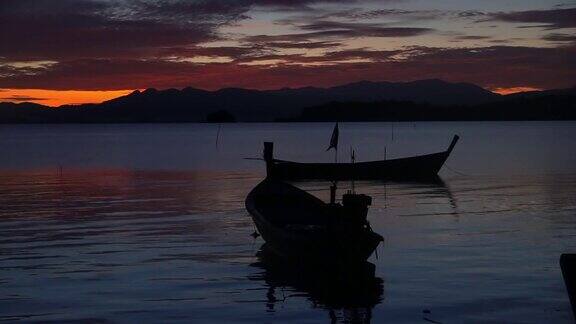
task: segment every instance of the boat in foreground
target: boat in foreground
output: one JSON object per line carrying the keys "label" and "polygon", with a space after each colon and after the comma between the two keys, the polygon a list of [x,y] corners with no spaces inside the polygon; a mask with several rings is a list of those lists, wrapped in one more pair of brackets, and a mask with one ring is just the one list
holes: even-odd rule
{"label": "boat in foreground", "polygon": [[273,142],[264,142],[264,159],[266,162],[268,177],[280,180],[329,180],[333,181],[340,180],[372,180],[376,179],[387,180],[400,180],[423,179],[431,178],[436,176],[453,150],[459,139],[459,135],[455,135],[451,143],[446,151],[437,153],[396,159],[349,163],[305,163],[274,159],[273,154]]}
{"label": "boat in foreground", "polygon": [[572,309],[575,318],[576,320],[576,254],[562,254],[560,258],[560,265],[566,287],[569,297],[571,303]]}
{"label": "boat in foreground", "polygon": [[347,263],[363,261],[369,258],[379,244],[383,241],[383,237],[372,231],[366,217],[371,200],[369,196],[349,193],[344,195],[341,204],[333,202],[328,204],[305,191],[283,182],[267,178],[260,183],[248,194],[245,204],[259,232],[274,252],[283,257],[290,259],[308,262],[320,262]]}

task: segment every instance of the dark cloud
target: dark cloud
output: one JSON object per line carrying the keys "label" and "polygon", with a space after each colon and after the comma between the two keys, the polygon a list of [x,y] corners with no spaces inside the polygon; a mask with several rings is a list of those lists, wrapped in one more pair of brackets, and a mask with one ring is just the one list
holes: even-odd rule
{"label": "dark cloud", "polygon": [[[576,47],[558,48],[542,48],[495,46],[486,48],[466,49],[450,49],[416,48],[407,51],[405,60],[384,60],[376,62],[345,63],[333,65],[317,66],[294,66],[282,65],[267,69],[265,73],[268,80],[267,86],[295,86],[318,85],[329,86],[361,80],[379,80],[402,81],[429,78],[438,78],[456,82],[472,82],[488,88],[528,86],[536,88],[557,88],[573,86],[576,78],[576,62],[572,59],[576,53]],[[493,77],[496,70],[499,78]]]}
{"label": "dark cloud", "polygon": [[332,14],[327,15],[324,17],[334,16],[357,20],[384,18],[392,17],[393,18],[401,18],[407,20],[429,20],[436,19],[446,14],[444,12],[437,10],[415,10],[393,9],[389,9],[363,10],[353,9],[351,10],[343,11],[334,15]]}
{"label": "dark cloud", "polygon": [[264,61],[277,60],[282,61],[288,65],[304,65],[308,64],[323,65],[336,65],[342,62],[363,60],[364,61],[377,62],[389,60],[393,56],[404,51],[385,51],[371,50],[363,48],[358,49],[352,49],[326,52],[322,55],[316,56],[310,56],[303,54],[292,54],[288,55],[278,54],[272,54],[235,61],[238,63],[252,63]]}
{"label": "dark cloud", "polygon": [[506,44],[510,42],[509,40],[501,39],[492,39],[494,40],[490,40],[487,42],[494,44]]}
{"label": "dark cloud", "polygon": [[[392,52],[362,49],[328,52],[325,57],[310,57],[302,55],[270,55],[258,57],[263,60],[284,60],[288,62],[269,65],[246,65],[235,62],[204,65],[185,62],[168,62],[160,60],[80,60],[57,64],[37,75],[16,75],[10,78],[0,79],[0,88],[26,88],[102,90],[155,87],[162,88],[192,86],[210,89],[226,87],[270,88],[309,86],[328,86],[360,80],[382,80],[401,81],[428,78],[439,78],[447,80],[472,82],[490,88],[501,87],[528,86],[538,88],[556,88],[572,86],[576,77],[576,47],[545,48],[494,46],[483,48],[468,48],[449,49],[418,47]],[[364,58],[365,62],[338,62]],[[499,75],[494,79],[494,70]]]}
{"label": "dark cloud", "polygon": [[160,56],[166,59],[177,58],[187,59],[199,56],[214,57],[225,57],[231,59],[235,59],[247,57],[263,55],[271,51],[264,48],[264,45],[254,44],[255,45],[233,47],[235,46],[209,47],[196,46],[182,47],[174,47],[163,49],[158,52]]}
{"label": "dark cloud", "polygon": [[482,40],[488,39],[492,38],[488,36],[472,35],[463,35],[461,36],[457,36],[456,39],[461,40]]}
{"label": "dark cloud", "polygon": [[90,58],[148,57],[155,54],[158,48],[192,44],[218,39],[215,27],[241,18],[243,11],[236,8],[223,7],[213,8],[214,4],[208,5],[203,2],[193,2],[195,10],[182,11],[176,18],[171,13],[169,6],[161,10],[150,6],[155,2],[138,1],[124,1],[119,4],[108,1],[85,0],[81,1],[11,0],[3,0],[0,15],[2,26],[0,30],[0,52],[5,58],[13,60],[57,60]]}
{"label": "dark cloud", "polygon": [[567,9],[537,10],[512,12],[505,12],[495,13],[490,15],[491,20],[519,23],[537,23],[542,25],[536,25],[530,27],[545,27],[549,29],[570,28],[576,27],[576,8],[569,8]]}
{"label": "dark cloud", "polygon": [[253,5],[267,6],[276,7],[301,7],[317,3],[352,3],[359,2],[356,0],[252,0],[247,2]]}
{"label": "dark cloud", "polygon": [[217,57],[223,57],[239,61],[248,61],[257,58],[268,57],[275,54],[278,49],[324,49],[336,47],[341,45],[341,43],[324,41],[314,42],[300,42],[280,41],[278,42],[271,42],[249,43],[245,46],[241,46],[235,47],[231,46],[227,47],[204,47],[200,46],[188,47],[180,47],[168,48],[161,51],[162,57],[168,58],[172,57],[177,58],[189,58],[198,56]]}
{"label": "dark cloud", "polygon": [[576,42],[576,36],[575,34],[555,33],[551,33],[546,35],[542,38],[548,41],[559,42]]}
{"label": "dark cloud", "polygon": [[48,98],[42,98],[34,97],[19,95],[13,95],[9,97],[0,97],[0,100],[17,101],[23,102],[28,101],[37,101],[48,100]]}
{"label": "dark cloud", "polygon": [[304,8],[308,5],[320,2],[343,2],[339,0],[296,0],[292,1],[280,0],[199,0],[195,1],[185,0],[162,1],[146,0],[127,0],[119,1],[97,0],[1,0],[0,5],[0,52],[3,57],[11,61],[62,60],[96,58],[131,58],[138,57],[147,59],[159,56],[163,49],[170,47],[186,47],[220,39],[219,28],[247,18],[246,13],[254,6]]}
{"label": "dark cloud", "polygon": [[298,24],[297,27],[305,32],[301,33],[274,35],[257,35],[244,38],[245,42],[252,43],[281,42],[292,42],[294,43],[315,41],[327,39],[333,40],[358,38],[365,37],[407,37],[416,36],[432,32],[434,29],[418,27],[388,27],[377,24],[348,22],[326,21],[322,20],[303,24]]}
{"label": "dark cloud", "polygon": [[399,50],[395,51],[369,50],[370,49],[349,49],[351,50],[346,50],[329,52],[324,55],[324,60],[329,61],[334,61],[361,60],[369,60],[373,62],[385,61],[390,59],[393,56],[404,52]]}
{"label": "dark cloud", "polygon": [[430,32],[433,30],[429,28],[411,27],[387,27],[381,24],[373,23],[344,22],[320,20],[297,26],[301,29],[309,31],[316,31],[320,33],[335,33],[335,35],[362,37],[402,37],[415,36]]}
{"label": "dark cloud", "polygon": [[[552,28],[576,27],[576,9],[564,8],[491,14],[478,11],[455,11],[386,9],[368,10],[360,8],[340,11],[315,5],[329,2],[351,4],[346,0],[175,0],[168,1],[146,0],[0,0],[0,87],[93,90],[182,87],[189,85],[213,89],[229,86],[268,88],[289,86],[330,85],[365,79],[376,80],[387,78],[402,80],[429,78],[442,78],[455,81],[469,81],[488,86],[530,86],[544,88],[571,85],[575,77],[573,35],[554,33],[544,36],[545,40],[565,43],[560,48],[542,48],[499,46],[474,49],[450,49],[412,48],[396,51],[385,51],[366,48],[337,50],[346,40],[367,37],[410,37],[436,32],[429,28],[377,23],[375,19],[392,17],[407,21],[441,18],[469,18],[524,23]],[[229,39],[229,35],[221,35],[222,27],[232,26],[245,19],[256,6],[261,14],[270,11],[287,11],[300,13],[291,20],[273,20],[294,29],[295,33],[248,36],[235,35],[242,45],[209,47],[204,43]],[[485,36],[453,34],[455,41],[489,39]],[[193,63],[196,57],[209,57],[224,63]],[[51,61],[55,63],[22,65],[21,61]],[[311,48],[323,53],[317,57],[307,53]],[[305,53],[285,55],[287,49]],[[494,43],[508,40],[487,40]],[[496,80],[493,71],[498,71]]]}
{"label": "dark cloud", "polygon": [[341,43],[335,42],[322,41],[316,42],[293,42],[287,41],[285,42],[270,42],[265,44],[266,47],[282,49],[318,49],[335,47],[341,45]]}
{"label": "dark cloud", "polygon": [[365,20],[385,18],[394,19],[401,21],[421,21],[441,19],[466,18],[480,18],[489,15],[485,12],[476,10],[416,10],[394,9],[377,9],[373,10],[351,9],[343,10],[335,13],[331,12],[317,17],[319,19],[325,19],[335,17],[344,18],[352,20]]}
{"label": "dark cloud", "polygon": [[457,16],[463,18],[474,18],[481,17],[486,15],[486,13],[481,11],[475,10],[467,10],[465,11],[460,11],[456,13]]}

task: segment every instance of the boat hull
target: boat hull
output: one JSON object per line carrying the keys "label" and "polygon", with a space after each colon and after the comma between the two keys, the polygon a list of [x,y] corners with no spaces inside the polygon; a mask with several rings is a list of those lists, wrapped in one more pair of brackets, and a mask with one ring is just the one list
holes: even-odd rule
{"label": "boat hull", "polygon": [[456,134],[453,139],[449,147],[446,151],[437,153],[396,159],[364,162],[348,163],[304,163],[273,159],[271,149],[267,155],[265,150],[265,160],[267,164],[267,173],[268,177],[279,180],[291,181],[306,180],[328,180],[332,181],[341,180],[423,180],[435,178],[454,148],[459,138]]}
{"label": "boat hull", "polygon": [[359,232],[354,235],[339,233],[305,232],[287,231],[269,224],[259,216],[251,215],[259,232],[275,253],[289,259],[304,261],[323,262],[329,261],[337,263],[341,262],[344,263],[366,261],[371,255],[383,239],[380,235],[370,231]]}
{"label": "boat hull", "polygon": [[390,160],[352,163],[304,163],[276,160],[271,163],[268,169],[268,176],[280,180],[365,180],[380,179],[384,180],[391,179],[424,179],[436,177],[448,157],[448,152],[444,152],[434,154]]}

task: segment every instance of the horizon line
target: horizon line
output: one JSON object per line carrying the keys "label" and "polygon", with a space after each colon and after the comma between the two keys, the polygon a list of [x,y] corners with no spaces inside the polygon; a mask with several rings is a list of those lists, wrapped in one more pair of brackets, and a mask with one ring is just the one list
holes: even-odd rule
{"label": "horizon line", "polygon": [[[476,86],[497,95],[507,95],[528,92],[537,92],[555,89],[546,89],[523,86],[513,87],[495,87],[493,88],[481,86],[475,83],[459,81],[448,81],[438,78],[428,78],[405,81],[392,81],[382,80],[378,81],[368,80],[362,80],[329,86],[315,86],[287,87],[264,89],[236,87],[225,87],[214,89],[190,86],[158,88],[152,87],[136,89],[89,90],[70,89],[62,90],[52,89],[4,88],[0,88],[0,94],[7,92],[13,92],[12,98],[6,97],[0,99],[0,103],[29,104],[35,104],[51,108],[55,108],[93,104],[100,104],[136,93],[142,93],[149,90],[159,91],[192,89],[215,93],[216,92],[229,89],[234,89],[265,92],[264,91],[296,90],[309,88],[322,89],[327,89],[361,83],[382,83],[401,84],[426,81],[438,81],[450,84],[466,84]],[[97,100],[91,100],[79,102],[72,102],[56,104],[48,104],[43,101],[47,101],[64,100],[61,98],[51,98],[35,97],[24,94],[29,92],[60,93],[80,93]],[[97,94],[110,94],[102,96],[98,100],[94,96]]]}

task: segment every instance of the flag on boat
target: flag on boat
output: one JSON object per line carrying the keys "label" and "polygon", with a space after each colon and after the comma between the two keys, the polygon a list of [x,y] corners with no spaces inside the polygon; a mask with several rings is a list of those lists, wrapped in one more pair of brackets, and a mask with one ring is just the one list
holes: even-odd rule
{"label": "flag on boat", "polygon": [[329,149],[333,148],[336,150],[337,150],[339,133],[338,123],[336,123],[334,127],[330,141],[330,144],[326,151],[331,150]]}

